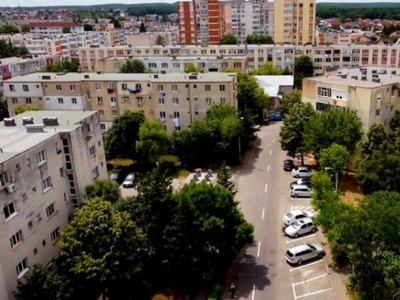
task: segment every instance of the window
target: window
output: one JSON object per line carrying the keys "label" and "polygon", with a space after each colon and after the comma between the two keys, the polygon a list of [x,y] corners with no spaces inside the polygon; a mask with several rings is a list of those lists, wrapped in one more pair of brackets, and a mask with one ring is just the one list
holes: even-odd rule
{"label": "window", "polygon": [[61,91],[62,89],[61,85],[56,85],[56,91]]}
{"label": "window", "polygon": [[43,193],[44,193],[50,190],[52,187],[51,177],[50,176],[46,178],[47,179],[42,180],[41,185],[42,183],[42,189]]}
{"label": "window", "polygon": [[76,90],[75,85],[70,85],[70,91],[75,91]]}
{"label": "window", "polygon": [[165,104],[165,99],[163,98],[159,98],[159,104]]}
{"label": "window", "polygon": [[29,90],[29,89],[28,85],[23,85],[23,91],[28,92]]}
{"label": "window", "polygon": [[117,99],[116,97],[111,97],[110,100],[111,103],[116,103]]}
{"label": "window", "polygon": [[18,104],[18,99],[16,98],[12,98],[12,104]]}
{"label": "window", "polygon": [[160,113],[160,118],[166,118],[166,112],[162,111],[160,111],[159,115]]}
{"label": "window", "polygon": [[77,98],[71,98],[72,105],[73,104],[77,104]]}
{"label": "window", "polygon": [[26,257],[16,266],[16,271],[18,275],[18,278],[21,278],[28,270],[28,261]]}
{"label": "window", "polygon": [[11,84],[9,86],[9,90],[11,91],[15,91],[15,86]]}
{"label": "window", "polygon": [[206,105],[211,105],[212,102],[211,98],[206,98]]}
{"label": "window", "polygon": [[116,110],[112,110],[112,115],[114,116],[118,116],[118,111]]}
{"label": "window", "polygon": [[127,90],[127,84],[122,84],[122,90]]}
{"label": "window", "polygon": [[172,91],[178,91],[178,86],[176,85],[172,85]]}
{"label": "window", "polygon": [[54,215],[55,213],[54,203],[50,204],[46,209],[46,213],[47,217],[50,217]]}
{"label": "window", "polygon": [[108,89],[113,90],[115,89],[115,84],[113,83],[109,83],[108,85]]}
{"label": "window", "polygon": [[34,248],[33,250],[33,254],[36,255],[37,255],[38,251],[37,248]]}
{"label": "window", "polygon": [[46,245],[46,240],[44,240],[46,239],[42,240],[42,247],[45,247]]}
{"label": "window", "polygon": [[17,172],[21,171],[21,167],[19,163],[17,163],[15,167],[15,168]]}
{"label": "window", "polygon": [[14,202],[9,203],[8,205],[4,206],[3,210],[5,217],[6,220],[14,216],[15,214],[16,216],[16,211],[15,207]]}
{"label": "window", "polygon": [[180,113],[178,112],[174,112],[174,118],[179,118],[180,117]]}
{"label": "window", "polygon": [[173,104],[179,104],[179,98],[173,98]]}
{"label": "window", "polygon": [[331,97],[331,90],[330,88],[318,87],[318,89],[317,93],[319,96],[326,97]]}
{"label": "window", "polygon": [[205,91],[211,91],[211,85],[205,85]]}
{"label": "window", "polygon": [[329,104],[318,102],[316,102],[316,110],[319,111],[324,111],[330,108],[332,106]]}
{"label": "window", "polygon": [[220,102],[221,104],[225,104],[226,103],[226,99],[224,98],[220,98]]}
{"label": "window", "polygon": [[168,63],[162,63],[161,66],[162,68],[167,69],[168,67]]}
{"label": "window", "polygon": [[221,91],[225,91],[225,85],[219,85],[219,90]]}
{"label": "window", "polygon": [[375,116],[380,116],[380,109],[377,109],[375,112]]}
{"label": "window", "polygon": [[103,105],[103,98],[101,97],[97,97],[97,105]]}
{"label": "window", "polygon": [[163,91],[163,85],[158,85],[158,91]]}
{"label": "window", "polygon": [[92,170],[92,176],[93,178],[97,178],[99,175],[99,170],[97,166]]}
{"label": "window", "polygon": [[2,171],[4,172],[0,173],[0,186],[3,186],[10,182],[10,177],[9,179],[8,172],[6,171]]}
{"label": "window", "polygon": [[96,153],[96,148],[94,144],[93,146],[89,148],[89,152],[90,156],[94,156]]}
{"label": "window", "polygon": [[29,98],[25,98],[26,104],[32,104],[32,99],[28,97]]}
{"label": "window", "polygon": [[37,162],[38,165],[40,165],[46,162],[46,157],[45,150],[43,150],[36,154]]}
{"label": "window", "polygon": [[95,84],[95,89],[97,90],[101,90],[101,85],[99,84]]}
{"label": "window", "polygon": [[19,243],[23,241],[22,235],[22,231],[20,230],[10,238],[11,249],[12,248],[16,247]]}
{"label": "window", "polygon": [[51,241],[53,242],[57,240],[59,236],[59,234],[60,228],[58,227],[52,232],[51,233]]}
{"label": "window", "polygon": [[58,103],[61,104],[63,104],[63,98],[56,98],[58,99]]}

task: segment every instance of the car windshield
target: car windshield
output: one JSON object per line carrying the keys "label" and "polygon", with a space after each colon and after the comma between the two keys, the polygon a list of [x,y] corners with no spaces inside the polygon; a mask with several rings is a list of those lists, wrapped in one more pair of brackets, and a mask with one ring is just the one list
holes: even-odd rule
{"label": "car windshield", "polygon": [[288,213],[287,216],[290,220],[293,216],[294,217],[292,213]]}
{"label": "car windshield", "polygon": [[295,230],[296,229],[300,228],[302,224],[298,221],[297,221],[293,223],[292,226]]}
{"label": "car windshield", "polygon": [[306,245],[312,249],[312,250],[316,250],[316,249],[313,245],[309,244]]}
{"label": "car windshield", "polygon": [[134,175],[128,175],[127,178],[127,180],[132,180],[134,177]]}
{"label": "car windshield", "polygon": [[289,257],[293,257],[294,256],[292,252],[289,251],[291,250],[287,250],[286,255]]}

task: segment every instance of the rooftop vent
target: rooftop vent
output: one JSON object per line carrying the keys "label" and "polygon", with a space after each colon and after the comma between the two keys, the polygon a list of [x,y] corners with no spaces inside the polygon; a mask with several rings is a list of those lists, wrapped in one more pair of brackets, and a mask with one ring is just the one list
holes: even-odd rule
{"label": "rooftop vent", "polygon": [[4,125],[8,127],[12,126],[16,126],[15,119],[11,118],[4,118]]}
{"label": "rooftop vent", "polygon": [[22,119],[22,123],[23,125],[34,124],[34,121],[32,117],[23,117]]}
{"label": "rooftop vent", "polygon": [[85,74],[84,77],[84,79],[89,79],[90,78],[88,74]]}
{"label": "rooftop vent", "polygon": [[358,80],[358,76],[351,76],[352,79]]}
{"label": "rooftop vent", "polygon": [[51,76],[49,75],[43,75],[42,78],[44,80],[50,80],[51,78]]}
{"label": "rooftop vent", "polygon": [[163,70],[162,69],[161,74],[166,74],[166,72],[167,71]]}
{"label": "rooftop vent", "polygon": [[59,125],[58,120],[56,117],[46,117],[41,120],[43,120],[43,124],[46,126],[57,126]]}
{"label": "rooftop vent", "polygon": [[44,124],[29,124],[24,127],[27,129],[27,132],[44,132]]}
{"label": "rooftop vent", "polygon": [[193,80],[194,78],[194,80],[197,79],[197,74],[194,73],[189,75],[189,79]]}
{"label": "rooftop vent", "polygon": [[96,71],[96,74],[102,74],[102,72],[100,71]]}
{"label": "rooftop vent", "polygon": [[366,81],[367,81],[367,76],[363,76],[362,75],[361,80]]}
{"label": "rooftop vent", "polygon": [[158,74],[154,74],[154,78],[158,79],[159,78]]}

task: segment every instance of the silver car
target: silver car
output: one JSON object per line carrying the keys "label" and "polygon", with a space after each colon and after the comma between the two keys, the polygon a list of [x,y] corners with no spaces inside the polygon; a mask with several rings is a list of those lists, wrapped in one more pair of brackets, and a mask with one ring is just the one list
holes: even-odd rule
{"label": "silver car", "polygon": [[292,176],[296,178],[310,178],[314,174],[314,170],[311,169],[307,167],[302,166],[304,167],[299,167],[292,170]]}
{"label": "silver car", "polygon": [[135,179],[135,175],[134,173],[130,173],[130,175],[129,173],[122,184],[123,187],[126,188],[130,188],[134,187]]}
{"label": "silver car", "polygon": [[311,218],[311,220],[314,216],[315,215],[311,212],[303,210],[293,210],[285,215],[283,218],[283,223],[287,226],[288,226],[295,222],[304,218]]}
{"label": "silver car", "polygon": [[293,264],[302,265],[304,261],[307,261],[316,258],[323,258],[325,254],[323,247],[317,244],[303,244],[290,249],[286,251],[285,257],[287,261],[291,264]]}
{"label": "silver car", "polygon": [[300,197],[311,197],[313,192],[311,187],[306,185],[293,185],[291,189],[290,195],[295,198]]}
{"label": "silver car", "polygon": [[297,238],[298,236],[310,233],[315,233],[317,230],[317,228],[313,222],[314,221],[310,218],[305,218],[295,222],[291,225],[286,228],[285,230],[285,234],[291,237]]}

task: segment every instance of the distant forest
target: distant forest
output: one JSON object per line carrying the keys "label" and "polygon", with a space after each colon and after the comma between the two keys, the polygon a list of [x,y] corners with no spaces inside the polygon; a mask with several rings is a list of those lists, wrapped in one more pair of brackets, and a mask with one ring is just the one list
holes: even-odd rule
{"label": "distant forest", "polygon": [[[393,19],[400,20],[400,3],[384,3],[380,2],[362,3],[333,3],[326,2],[317,4],[317,17],[322,18],[331,18],[335,17],[339,18],[343,21],[347,19],[354,20],[358,18],[383,19]],[[148,3],[146,4],[108,4],[85,6],[59,6],[37,7],[21,7],[21,9],[49,10],[63,8],[82,10],[98,11],[102,10],[107,11],[111,9],[127,9],[130,14],[136,16],[142,16],[148,14],[168,15],[168,14],[177,12],[177,3]],[[0,10],[5,9],[10,9],[7,7],[0,7]]]}

